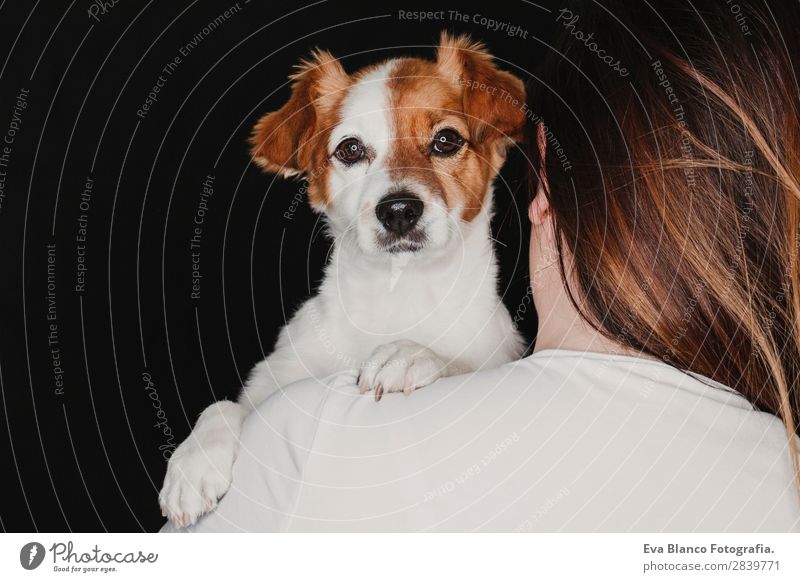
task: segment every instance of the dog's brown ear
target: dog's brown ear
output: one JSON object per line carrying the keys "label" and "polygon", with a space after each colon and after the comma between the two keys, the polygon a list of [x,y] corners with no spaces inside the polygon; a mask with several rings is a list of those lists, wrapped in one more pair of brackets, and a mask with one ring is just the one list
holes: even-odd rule
{"label": "dog's brown ear", "polygon": [[454,37],[443,31],[437,51],[437,66],[441,74],[462,88],[462,106],[468,117],[472,139],[477,142],[489,139],[499,139],[509,142],[520,141],[523,137],[525,122],[525,90],[523,82],[515,76],[496,67],[491,56],[482,43],[473,41],[466,35]]}
{"label": "dog's brown ear", "polygon": [[256,124],[250,137],[251,153],[254,161],[267,171],[277,173],[286,177],[301,174],[309,169],[313,141],[319,130],[318,125],[321,116],[330,109],[350,83],[350,79],[337,59],[327,51],[315,50],[310,59],[302,61],[291,78],[293,82],[290,99],[283,107],[262,117]]}

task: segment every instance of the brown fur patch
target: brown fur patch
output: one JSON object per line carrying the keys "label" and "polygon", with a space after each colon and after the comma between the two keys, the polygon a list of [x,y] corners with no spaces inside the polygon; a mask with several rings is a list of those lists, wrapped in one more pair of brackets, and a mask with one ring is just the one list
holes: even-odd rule
{"label": "brown fur patch", "polygon": [[[507,146],[521,137],[525,119],[523,108],[525,94],[522,82],[512,75],[496,68],[482,46],[471,42],[467,37],[451,38],[445,34],[442,38],[435,63],[419,59],[401,59],[394,63],[388,84],[391,97],[394,141],[388,162],[393,180],[411,179],[443,197],[448,207],[463,206],[462,219],[469,222],[481,211],[490,181],[494,179],[504,160]],[[430,145],[436,131],[448,127],[458,130],[467,143],[452,157],[441,157],[430,154]]]}
{"label": "brown fur patch", "polygon": [[525,121],[525,88],[521,80],[515,76],[498,68],[482,43],[473,42],[466,34],[455,38],[443,32],[437,52],[437,65],[443,77],[462,88],[463,108],[468,117],[476,141],[496,139],[510,141],[522,140]]}
{"label": "brown fur patch", "polygon": [[305,174],[309,179],[309,196],[312,206],[322,208],[330,201],[324,177],[329,166],[327,151],[327,140],[330,133],[339,121],[339,108],[352,81],[336,59],[326,51],[315,51],[310,60],[303,61],[294,75],[290,99],[283,107],[262,117],[256,125],[250,138],[251,151],[254,161],[266,170],[286,176]]}

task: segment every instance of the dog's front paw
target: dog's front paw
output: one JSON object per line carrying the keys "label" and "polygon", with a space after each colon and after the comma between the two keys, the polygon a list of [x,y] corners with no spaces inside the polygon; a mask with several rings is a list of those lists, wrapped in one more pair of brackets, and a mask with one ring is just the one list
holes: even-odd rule
{"label": "dog's front paw", "polygon": [[225,494],[230,487],[232,475],[232,468],[235,460],[238,444],[235,439],[221,439],[215,442],[201,445],[190,437],[179,446],[169,460],[166,476],[159,497],[159,501],[163,516],[171,520],[176,528],[187,527],[195,522],[199,516],[215,508],[219,498]]}
{"label": "dog's front paw", "polygon": [[375,398],[378,402],[385,392],[403,392],[408,395],[413,391],[428,384],[445,375],[447,365],[442,359],[429,349],[413,341],[401,340],[379,346],[374,350],[368,361],[362,365],[358,383],[361,394],[375,389]]}

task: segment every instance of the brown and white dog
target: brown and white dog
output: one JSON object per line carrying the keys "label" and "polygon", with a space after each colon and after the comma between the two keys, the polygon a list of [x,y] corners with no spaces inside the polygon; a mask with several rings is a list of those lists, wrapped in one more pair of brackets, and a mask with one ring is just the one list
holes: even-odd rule
{"label": "brown and white dog", "polygon": [[442,34],[435,61],[412,58],[393,59],[349,75],[330,53],[319,50],[294,73],[291,97],[283,107],[258,121],[251,139],[253,160],[270,173],[307,178],[310,205],[324,216],[335,245],[318,294],[305,303],[282,330],[273,353],[254,368],[237,402],[222,401],[204,410],[193,431],[172,455],[159,499],[162,511],[177,526],[186,526],[213,507],[229,487],[243,419],[269,395],[292,382],[309,377],[323,377],[345,369],[359,369],[358,386],[363,394],[374,390],[376,401],[388,392],[410,392],[443,377],[497,366],[520,357],[524,345],[498,295],[496,262],[490,232],[493,181],[504,161],[508,147],[521,138],[525,119],[523,83],[513,75],[498,69],[482,44]]}

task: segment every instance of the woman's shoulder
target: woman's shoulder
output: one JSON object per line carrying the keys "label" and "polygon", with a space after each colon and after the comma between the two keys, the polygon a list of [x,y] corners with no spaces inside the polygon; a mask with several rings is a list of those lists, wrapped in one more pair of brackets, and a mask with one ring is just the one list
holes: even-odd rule
{"label": "woman's shoulder", "polygon": [[[500,414],[507,406],[525,405],[533,415],[545,410],[549,414],[563,413],[564,422],[584,408],[593,412],[600,406],[609,414],[629,413],[635,407],[640,414],[657,411],[662,420],[669,420],[671,410],[693,409],[695,413],[712,411],[716,414],[739,416],[755,411],[746,399],[731,389],[708,378],[680,370],[665,363],[646,358],[558,349],[541,351],[496,368],[441,379],[408,395],[387,393],[379,403],[371,393],[360,394],[356,385],[358,371],[350,370],[321,379],[307,379],[290,385],[261,405],[259,416],[268,415],[278,424],[295,423],[297,417],[348,426],[370,426],[383,423],[412,423],[413,419],[435,416],[450,418],[477,411],[490,416],[492,410]],[[604,424],[604,417],[595,417],[592,425]]]}
{"label": "woman's shoulder", "polygon": [[789,529],[797,526],[798,505],[792,501],[786,444],[779,421],[754,410],[737,394],[657,362],[635,358],[560,351],[541,352],[495,369],[440,380],[408,396],[388,393],[380,402],[356,389],[356,371],[291,384],[262,403],[246,421],[232,488],[213,515],[199,524],[197,531],[216,531],[236,522],[242,529],[363,531],[454,530],[674,530]]}
{"label": "woman's shoulder", "polygon": [[[317,418],[303,450],[303,485],[297,499],[298,513],[287,522],[287,529],[410,529],[489,530],[684,529],[789,528],[798,508],[787,498],[779,504],[788,518],[776,521],[769,510],[778,498],[783,499],[789,481],[785,442],[779,421],[755,410],[736,393],[661,363],[635,358],[560,351],[537,354],[492,370],[442,379],[408,396],[387,395],[379,402],[355,389],[354,377],[339,374],[323,382],[307,381],[288,387],[274,413]],[[712,507],[706,502],[723,497]]]}

